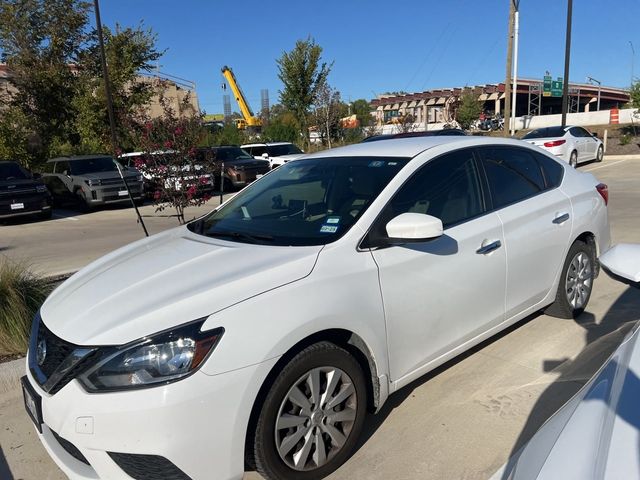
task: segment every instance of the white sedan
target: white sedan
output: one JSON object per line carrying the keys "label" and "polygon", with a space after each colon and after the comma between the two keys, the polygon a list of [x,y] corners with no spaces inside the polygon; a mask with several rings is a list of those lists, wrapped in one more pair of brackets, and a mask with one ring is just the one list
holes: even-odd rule
{"label": "white sedan", "polygon": [[604,152],[603,142],[594,135],[582,127],[574,126],[567,126],[563,127],[547,127],[534,130],[526,134],[522,139],[546,150],[550,153],[562,159],[575,168],[580,163],[593,160],[600,162],[603,160]]}
{"label": "white sedan", "polygon": [[478,343],[540,309],[560,317],[572,317],[587,308],[597,268],[597,256],[610,245],[607,186],[522,141],[471,137],[424,137],[358,144],[306,156],[272,171],[209,214],[188,224],[133,243],[92,263],[65,282],[45,302],[33,323],[24,388],[25,404],[42,442],[60,468],[72,479],[170,478],[181,479],[241,479],[246,468],[254,468],[267,479],[320,479],[338,468],[356,449],[367,411],[379,411],[392,393]]}

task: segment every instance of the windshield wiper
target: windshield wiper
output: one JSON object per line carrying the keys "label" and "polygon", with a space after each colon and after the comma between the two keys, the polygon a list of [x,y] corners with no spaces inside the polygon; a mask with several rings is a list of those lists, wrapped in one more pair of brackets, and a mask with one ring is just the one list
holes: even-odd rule
{"label": "windshield wiper", "polygon": [[229,238],[239,240],[241,239],[250,243],[257,243],[260,241],[273,241],[274,237],[269,235],[251,234],[246,233],[242,232],[208,232],[204,235],[211,237],[218,237]]}

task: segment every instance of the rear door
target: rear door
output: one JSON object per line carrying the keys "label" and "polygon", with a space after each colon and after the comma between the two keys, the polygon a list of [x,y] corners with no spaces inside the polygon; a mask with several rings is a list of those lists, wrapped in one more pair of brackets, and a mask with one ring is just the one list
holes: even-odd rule
{"label": "rear door", "polygon": [[[563,264],[572,228],[572,208],[568,197],[557,188],[562,178],[562,167],[553,160],[545,157],[552,165],[545,167],[539,157],[543,155],[525,148],[510,147],[483,147],[479,149],[491,196],[492,207],[499,217],[504,229],[507,260],[506,318],[509,319],[541,301],[549,292]],[[546,174],[546,168],[553,170],[553,174]]]}
{"label": "rear door", "polygon": [[486,212],[478,167],[472,148],[443,155],[427,163],[408,180],[386,207],[372,228],[378,238],[386,237],[386,223],[399,214],[409,212],[429,214],[442,219],[445,235],[425,242],[388,246],[371,251],[379,268],[379,278],[386,316],[391,380],[398,381],[430,362],[438,359],[463,343],[504,320],[506,259],[501,223],[496,214]]}

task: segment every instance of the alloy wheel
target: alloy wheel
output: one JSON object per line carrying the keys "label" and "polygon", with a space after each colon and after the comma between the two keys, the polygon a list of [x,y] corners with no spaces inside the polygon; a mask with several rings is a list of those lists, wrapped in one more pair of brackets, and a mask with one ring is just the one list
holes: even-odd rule
{"label": "alloy wheel", "polygon": [[311,370],[298,379],[289,390],[281,404],[276,418],[275,433],[276,448],[280,457],[290,468],[300,471],[314,470],[323,466],[343,448],[354,424],[357,410],[357,394],[352,379],[343,371],[334,367],[319,367]]}
{"label": "alloy wheel", "polygon": [[573,167],[576,168],[577,166],[577,152],[573,151],[570,156],[569,164]]}
{"label": "alloy wheel", "polygon": [[567,302],[575,309],[582,309],[586,304],[591,292],[593,280],[591,260],[588,254],[581,251],[574,256],[567,271],[565,282]]}

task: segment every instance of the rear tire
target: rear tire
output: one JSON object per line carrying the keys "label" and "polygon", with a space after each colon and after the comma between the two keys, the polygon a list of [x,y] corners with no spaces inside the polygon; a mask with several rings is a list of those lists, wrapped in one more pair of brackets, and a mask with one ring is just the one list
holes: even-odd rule
{"label": "rear tire", "polygon": [[577,168],[578,162],[578,155],[576,150],[572,151],[570,156],[569,163],[573,168]]}
{"label": "rear tire", "polygon": [[281,371],[270,388],[262,406],[256,425],[253,446],[256,469],[266,480],[314,480],[324,478],[343,464],[353,451],[360,435],[366,413],[367,393],[365,379],[361,368],[356,359],[344,349],[330,342],[321,342],[308,347],[295,356]]}
{"label": "rear tire", "polygon": [[555,301],[545,309],[545,313],[555,317],[569,319],[574,318],[583,312],[587,305],[592,291],[596,268],[596,261],[594,247],[580,240],[576,240],[570,248],[562,270],[556,296]]}

